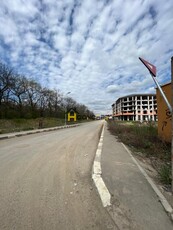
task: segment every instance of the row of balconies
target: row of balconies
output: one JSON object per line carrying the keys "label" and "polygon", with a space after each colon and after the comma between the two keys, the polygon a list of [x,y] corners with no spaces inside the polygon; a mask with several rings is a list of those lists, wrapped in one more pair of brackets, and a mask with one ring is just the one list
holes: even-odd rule
{"label": "row of balconies", "polygon": [[121,110],[125,110],[130,109],[137,110],[139,108],[144,108],[142,109],[146,108],[144,109],[148,108],[147,109],[151,108],[155,108],[154,109],[158,107],[155,105],[151,106],[153,105],[142,105],[140,106],[123,106],[120,108],[118,109]]}
{"label": "row of balconies", "polygon": [[121,104],[132,103],[136,104],[137,103],[142,103],[143,102],[148,103],[146,102],[150,103],[154,102],[152,103],[157,103],[157,100],[155,99],[153,100],[137,100],[123,101],[119,101],[116,103],[114,104],[116,105]]}
{"label": "row of balconies", "polygon": [[148,111],[144,112],[144,111],[134,113],[133,111],[127,111],[129,112],[124,112],[114,113],[114,116],[127,115],[157,115],[157,111]]}
{"label": "row of balconies", "polygon": [[121,102],[115,105],[118,106],[120,104],[142,104],[140,103],[149,104],[153,104],[151,103],[156,104],[157,104],[157,101],[153,100],[149,101],[149,100],[144,101],[144,100],[140,101],[133,101],[125,102]]}
{"label": "row of balconies", "polygon": [[145,100],[147,101],[148,100],[153,101],[151,100],[156,100],[156,97],[152,97],[152,99],[150,95],[149,97],[144,97],[140,98],[142,97],[132,98],[124,98],[119,100],[122,102],[135,101],[140,101],[143,100],[141,101]]}
{"label": "row of balconies", "polygon": [[[135,104],[129,104],[127,105],[121,105],[121,108],[129,107],[134,106],[132,107],[143,106],[149,106],[147,107],[152,106],[157,106],[157,104],[139,104],[133,105]],[[119,107],[120,109],[120,106]],[[118,107],[117,106],[117,108],[118,108]]]}
{"label": "row of balconies", "polygon": [[132,111],[136,112],[137,111],[156,111],[157,109],[157,107],[152,108],[154,107],[150,108],[138,108],[136,109],[132,108],[124,109],[118,109],[113,111],[117,113],[120,112]]}
{"label": "row of balconies", "polygon": [[131,98],[125,98],[119,100],[121,101],[133,101],[146,100],[156,100],[156,97],[148,98],[144,97],[146,98],[133,98],[129,99]]}
{"label": "row of balconies", "polygon": [[128,103],[133,104],[139,104],[143,103],[148,104],[153,104],[151,103],[156,104],[157,104],[157,101],[155,100],[141,100],[139,101],[132,101],[118,102],[120,103],[116,104],[116,106],[119,104],[130,104]]}

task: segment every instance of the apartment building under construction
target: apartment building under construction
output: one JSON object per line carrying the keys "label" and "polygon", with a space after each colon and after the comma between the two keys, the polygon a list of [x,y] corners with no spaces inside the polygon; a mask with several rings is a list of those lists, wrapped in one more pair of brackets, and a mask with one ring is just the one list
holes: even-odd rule
{"label": "apartment building under construction", "polygon": [[154,94],[131,94],[133,95],[128,95],[117,99],[113,105],[112,103],[113,114],[113,118],[119,120],[125,120],[130,121],[128,120],[135,121],[156,121],[157,119],[157,106],[156,95]]}

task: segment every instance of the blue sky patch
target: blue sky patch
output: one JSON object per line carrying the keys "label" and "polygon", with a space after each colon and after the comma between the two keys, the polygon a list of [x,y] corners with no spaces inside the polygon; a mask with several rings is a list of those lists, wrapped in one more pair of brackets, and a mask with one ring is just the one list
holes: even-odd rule
{"label": "blue sky patch", "polygon": [[173,0],[168,0],[164,2],[162,0],[152,1],[134,0],[132,5],[131,1],[89,0],[85,1],[79,0],[53,0],[49,1],[45,0],[40,1],[34,0],[30,1],[16,0],[18,1],[2,0],[0,3],[0,61],[8,65],[20,74],[25,74],[27,78],[32,78],[38,81],[43,86],[59,90],[64,94],[70,91],[70,96],[80,103],[86,104],[92,110],[97,114],[111,113],[111,105],[121,96],[133,93],[155,93],[155,86],[149,73],[139,60],[139,56],[156,65],[158,81],[162,84],[169,82],[171,78],[170,71],[170,60],[173,55],[173,18],[172,14],[173,10]]}

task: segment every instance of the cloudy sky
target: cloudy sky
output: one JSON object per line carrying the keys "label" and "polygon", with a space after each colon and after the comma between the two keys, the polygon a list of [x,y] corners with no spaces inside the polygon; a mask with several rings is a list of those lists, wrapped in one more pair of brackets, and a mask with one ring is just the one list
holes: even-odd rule
{"label": "cloudy sky", "polygon": [[25,74],[29,78],[33,78],[44,86],[53,89],[59,89],[64,95],[70,91],[73,98],[79,102],[86,105],[97,114],[101,113],[103,114],[111,111],[111,104],[119,97],[134,93],[155,93],[155,86],[151,77],[138,58],[140,56],[157,66],[158,81],[162,84],[169,82],[171,78],[170,73],[170,59],[173,54],[173,0],[65,0],[0,0],[0,61],[8,65],[21,74]]}

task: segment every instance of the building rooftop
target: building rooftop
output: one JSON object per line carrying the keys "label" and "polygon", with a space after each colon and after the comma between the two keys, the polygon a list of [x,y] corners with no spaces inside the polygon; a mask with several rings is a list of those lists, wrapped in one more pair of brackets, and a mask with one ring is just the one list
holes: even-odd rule
{"label": "building rooftop", "polygon": [[[156,96],[156,94],[148,93],[142,93],[144,94],[140,93],[142,94],[131,94],[124,96],[120,97],[115,101],[119,101],[117,100],[125,98],[127,97],[138,96]],[[112,105],[113,105],[113,104],[112,103]]]}

